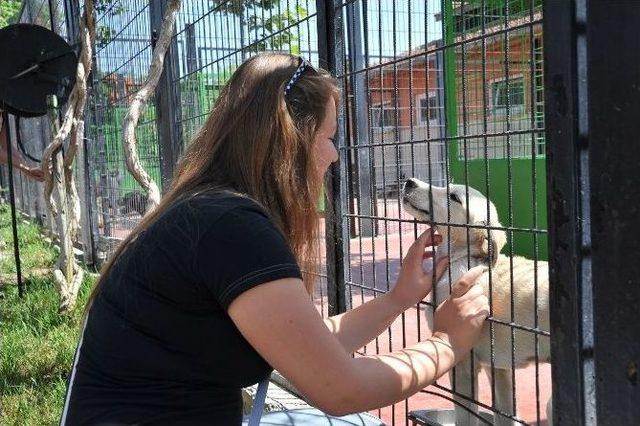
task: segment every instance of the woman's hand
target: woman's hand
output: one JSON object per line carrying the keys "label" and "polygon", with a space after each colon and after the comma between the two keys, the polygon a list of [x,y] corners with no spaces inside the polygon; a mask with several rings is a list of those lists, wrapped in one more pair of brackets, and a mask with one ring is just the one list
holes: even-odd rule
{"label": "woman's hand", "polygon": [[424,299],[431,291],[433,287],[433,283],[438,281],[446,270],[449,261],[448,257],[442,257],[437,260],[435,268],[435,282],[433,271],[425,271],[423,267],[423,260],[434,256],[434,252],[433,247],[441,243],[443,238],[434,230],[428,229],[419,236],[419,237],[410,247],[403,261],[402,265],[396,285],[392,288],[388,294],[389,299],[397,306],[400,311],[403,311]]}
{"label": "woman's hand", "polygon": [[469,352],[479,337],[485,320],[489,313],[489,303],[482,286],[476,282],[488,268],[479,266],[469,270],[453,285],[450,297],[437,308],[434,317],[434,329],[433,338],[441,340],[449,344],[454,354],[456,364]]}

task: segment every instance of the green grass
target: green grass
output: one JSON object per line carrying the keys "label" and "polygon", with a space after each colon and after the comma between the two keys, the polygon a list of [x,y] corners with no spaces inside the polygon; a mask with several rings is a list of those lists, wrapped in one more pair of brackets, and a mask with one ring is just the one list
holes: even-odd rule
{"label": "green grass", "polygon": [[94,278],[86,276],[79,295],[75,311],[66,317],[58,314],[58,295],[50,273],[56,257],[54,247],[45,241],[36,225],[19,223],[19,235],[23,276],[29,287],[24,298],[19,298],[16,285],[10,216],[8,205],[0,204],[0,272],[2,279],[0,290],[5,295],[0,304],[0,425],[52,425],[58,423],[66,388],[66,378],[71,366],[78,336],[83,307],[88,297]]}
{"label": "green grass", "polygon": [[[49,268],[53,264],[56,257],[56,253],[50,243],[46,242],[41,233],[39,227],[32,224],[25,224],[21,216],[17,216],[20,254],[22,270],[27,274],[41,268]],[[0,273],[7,275],[14,275],[13,279],[15,280],[16,269],[13,248],[13,239],[10,209],[8,205],[4,204],[0,204],[0,253],[2,253],[0,260]]]}

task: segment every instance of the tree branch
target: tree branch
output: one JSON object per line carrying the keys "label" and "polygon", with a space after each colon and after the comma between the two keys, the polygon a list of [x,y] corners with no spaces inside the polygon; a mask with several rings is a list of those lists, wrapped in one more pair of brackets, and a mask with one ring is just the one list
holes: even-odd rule
{"label": "tree branch", "polygon": [[148,212],[156,207],[160,201],[160,192],[158,186],[141,165],[136,148],[137,142],[135,134],[136,126],[149,98],[153,95],[163,70],[164,59],[172,38],[175,20],[181,5],[181,0],[170,0],[164,17],[157,43],[153,52],[153,56],[148,75],[142,87],[134,96],[124,120],[124,146],[127,168],[132,175],[146,191],[148,197],[146,211]]}

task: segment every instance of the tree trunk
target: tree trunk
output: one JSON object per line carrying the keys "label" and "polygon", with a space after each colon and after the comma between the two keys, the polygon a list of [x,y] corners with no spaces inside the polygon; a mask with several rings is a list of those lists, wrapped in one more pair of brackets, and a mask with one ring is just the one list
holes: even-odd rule
{"label": "tree trunk", "polygon": [[[74,243],[77,238],[80,225],[80,204],[75,182],[73,167],[73,160],[84,135],[84,124],[83,117],[86,101],[86,80],[91,68],[92,47],[95,39],[95,28],[93,0],[86,0],[84,13],[80,21],[80,35],[82,48],[76,73],[76,83],[69,98],[62,125],[58,123],[57,100],[53,96],[49,111],[51,125],[54,139],[45,149],[42,158],[42,167],[45,179],[44,189],[47,206],[55,223],[60,249],[60,254],[53,275],[60,297],[59,312],[65,313],[73,309],[84,274],[82,269],[76,263],[74,255]],[[63,157],[62,149],[64,141],[71,134],[70,143]]]}
{"label": "tree trunk", "polygon": [[124,120],[124,146],[127,167],[129,171],[147,193],[146,213],[152,210],[160,203],[160,191],[158,186],[141,165],[136,148],[137,142],[135,134],[136,126],[149,98],[153,95],[163,70],[164,58],[172,38],[175,20],[181,5],[181,0],[170,0],[163,19],[163,23],[154,50],[148,75],[142,87],[134,96]]}

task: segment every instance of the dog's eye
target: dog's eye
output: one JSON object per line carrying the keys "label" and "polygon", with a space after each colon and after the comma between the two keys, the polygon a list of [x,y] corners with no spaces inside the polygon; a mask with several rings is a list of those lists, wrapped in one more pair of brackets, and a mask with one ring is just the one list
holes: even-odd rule
{"label": "dog's eye", "polygon": [[461,200],[459,198],[455,193],[451,193],[450,195],[450,199],[455,202],[462,204]]}

